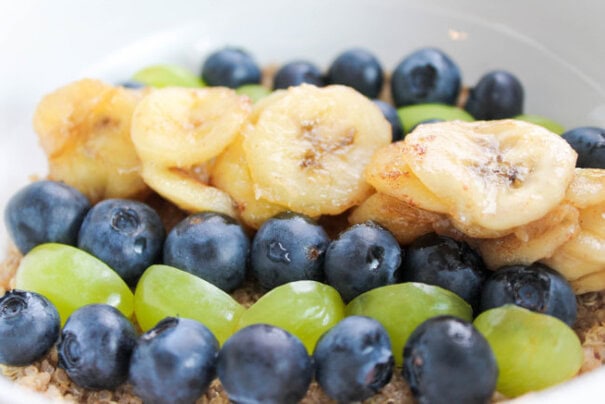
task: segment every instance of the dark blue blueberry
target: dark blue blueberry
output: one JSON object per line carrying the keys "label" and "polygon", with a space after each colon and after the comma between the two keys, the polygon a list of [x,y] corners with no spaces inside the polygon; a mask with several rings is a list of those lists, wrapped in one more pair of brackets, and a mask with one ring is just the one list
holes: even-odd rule
{"label": "dark blue blueberry", "polygon": [[323,267],[325,252],[329,244],[329,237],[322,227],[305,215],[289,212],[285,212],[267,220],[258,230],[252,243],[250,262],[252,272],[262,287],[268,290],[286,283],[301,280],[322,280],[324,276]]}
{"label": "dark blue blueberry", "polygon": [[246,84],[260,84],[261,80],[261,70],[250,54],[241,49],[228,47],[217,51],[208,56],[202,67],[202,78],[207,85],[214,86],[223,86],[235,89]]}
{"label": "dark blue blueberry", "polygon": [[395,68],[391,77],[391,91],[396,107],[428,103],[441,103],[453,105],[456,101],[460,90],[461,82],[461,75],[458,66],[441,50],[433,48],[422,48],[405,57]]}
{"label": "dark blue blueberry", "polygon": [[119,85],[125,88],[132,89],[140,89],[146,87],[146,85],[140,82],[132,80],[128,80],[128,81],[123,82]]}
{"label": "dark blue blueberry", "polygon": [[395,107],[387,102],[380,100],[376,99],[372,101],[378,106],[385,117],[391,126],[392,132],[392,143],[403,139],[404,135],[404,131],[402,123],[400,118]]}
{"label": "dark blue blueberry", "polygon": [[596,127],[579,127],[570,130],[562,134],[562,136],[578,154],[576,166],[583,168],[596,168],[605,169],[605,129]]}
{"label": "dark blue blueberry", "polygon": [[413,395],[420,404],[456,403],[475,404],[486,404],[490,402],[495,391],[498,374],[498,369],[495,357],[486,339],[468,322],[449,316],[438,316],[424,322],[411,334],[405,345],[403,353],[403,377],[407,380]]}
{"label": "dark blue blueberry", "polygon": [[61,332],[57,348],[58,349],[59,367],[65,370],[70,379],[80,387],[97,390],[107,389],[113,390],[127,380],[130,360],[133,349],[136,344],[137,336],[134,326],[125,316],[114,307],[103,304],[91,304],[83,307],[75,311],[67,320]]}
{"label": "dark blue blueberry", "polygon": [[142,202],[122,199],[107,199],[96,204],[87,214],[81,226],[78,238],[78,247],[90,253],[106,263],[113,269],[131,286],[135,284],[146,268],[153,264],[160,258],[165,235],[165,231],[161,219],[155,210]]}
{"label": "dark blue blueberry", "polygon": [[439,119],[435,118],[433,119],[429,119],[419,122],[413,126],[410,130],[410,133],[414,131],[419,125],[429,124],[443,122],[445,121],[443,119]]}
{"label": "dark blue blueberry", "polygon": [[487,279],[482,289],[480,310],[483,311],[508,304],[514,304],[536,312],[548,314],[560,319],[571,327],[575,323],[577,315],[577,304],[575,295],[568,281],[560,274],[543,264],[536,263],[529,265],[513,265],[500,268]]}
{"label": "dark blue blueberry", "polygon": [[316,369],[315,378],[326,394],[339,402],[359,402],[367,399],[379,392],[391,380],[394,364],[390,339],[384,327],[376,320],[361,316],[351,316],[342,320],[322,336],[317,343],[313,356]]}
{"label": "dark blue blueberry", "polygon": [[218,342],[209,329],[199,322],[188,319],[179,319],[170,317],[161,321],[153,328],[140,337],[131,357],[129,375],[129,381],[132,385],[136,394],[146,403],[167,403],[183,404],[194,403],[207,389],[216,374],[216,365],[219,347]]}
{"label": "dark blue blueberry", "polygon": [[466,242],[458,241],[448,237],[430,233],[419,238],[407,247],[402,267],[402,280],[407,281],[424,283],[438,286],[456,293],[470,304],[477,311],[479,304],[482,285],[487,277],[488,273],[481,258]]}
{"label": "dark blue blueberry", "polygon": [[49,242],[54,242],[71,245],[76,245],[80,226],[90,206],[88,199],[76,189],[62,183],[44,180],[32,183],[17,192],[9,201],[5,210],[5,221],[9,235],[21,253],[25,254],[37,245]]}
{"label": "dark blue blueberry", "polygon": [[217,366],[217,374],[231,401],[235,403],[255,403],[284,404],[297,403],[304,397],[313,377],[313,368],[311,359],[301,341],[295,336],[280,328],[266,324],[256,324],[244,328],[238,331],[227,340],[220,351]]}
{"label": "dark blue blueberry", "polygon": [[348,302],[360,294],[375,288],[395,283],[398,279],[398,270],[401,263],[402,251],[395,237],[386,229],[373,222],[367,222],[352,226],[340,234],[337,239],[331,242],[326,252],[324,267],[326,279],[329,284],[339,291],[344,301]]}
{"label": "dark blue blueberry", "polygon": [[511,73],[504,71],[493,71],[484,75],[475,86],[471,89],[464,108],[468,112],[477,120],[489,120],[510,118],[523,113],[524,93],[523,87],[520,81]]}
{"label": "dark blue blueberry", "polygon": [[303,61],[295,61],[284,65],[277,71],[274,77],[273,88],[276,89],[285,89],[291,86],[297,86],[304,83],[311,84],[320,87],[324,85],[324,79],[321,70],[315,65],[309,62]]}
{"label": "dark blue blueberry", "polygon": [[244,280],[250,247],[250,242],[241,225],[231,218],[223,214],[212,212],[204,212],[188,216],[177,224],[169,233],[165,242],[163,259],[164,263],[189,272],[215,285],[225,291],[231,291],[240,285]]}
{"label": "dark blue blueberry", "polygon": [[36,293],[17,290],[13,290],[5,293],[0,299],[0,364],[11,366],[23,366],[31,364],[45,355],[57,341],[60,330],[60,318],[57,310],[53,304],[44,297]]}
{"label": "dark blue blueberry", "polygon": [[377,58],[371,53],[363,49],[351,49],[342,53],[332,62],[327,73],[327,81],[331,84],[339,84],[351,87],[369,98],[373,99],[378,97],[383,87],[384,73],[381,65]]}

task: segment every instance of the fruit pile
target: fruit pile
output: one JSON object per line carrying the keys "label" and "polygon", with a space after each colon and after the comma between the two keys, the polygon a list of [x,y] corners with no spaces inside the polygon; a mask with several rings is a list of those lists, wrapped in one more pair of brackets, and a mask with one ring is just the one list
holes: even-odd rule
{"label": "fruit pile", "polygon": [[248,53],[227,47],[207,57],[200,77],[175,66],[156,66],[139,71],[130,82],[115,86],[88,79],[69,84],[41,100],[33,122],[49,162],[49,179],[28,184],[11,199],[4,214],[7,228],[22,257],[8,291],[0,299],[0,363],[13,367],[39,362],[56,345],[58,365],[76,385],[92,390],[114,390],[127,383],[136,395],[149,402],[193,402],[206,392],[216,376],[230,400],[238,402],[297,402],[305,397],[314,379],[326,398],[346,402],[369,399],[402,374],[416,400],[434,403],[447,396],[458,402],[489,402],[496,391],[510,398],[570,379],[580,372],[584,359],[582,344],[572,329],[579,315],[575,294],[605,289],[605,214],[605,170],[601,128],[580,128],[566,132],[548,119],[523,114],[523,89],[518,79],[504,70],[488,73],[461,99],[461,72],[445,53],[428,47],[408,55],[393,71],[387,91],[382,67],[374,56],[360,48],[342,53],[325,73],[308,61],[289,62],[274,73],[270,87],[261,85],[262,73]]}

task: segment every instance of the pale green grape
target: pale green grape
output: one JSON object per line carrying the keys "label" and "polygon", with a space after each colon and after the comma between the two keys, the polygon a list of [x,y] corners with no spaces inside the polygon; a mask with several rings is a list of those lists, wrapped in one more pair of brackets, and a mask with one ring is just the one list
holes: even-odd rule
{"label": "pale green grape", "polygon": [[531,391],[537,391],[570,379],[578,373],[583,361],[583,351],[580,341],[573,330],[557,318],[544,314],[535,312],[513,305],[507,305],[483,312],[474,321],[475,327],[485,336],[494,352],[499,368],[497,390],[506,396],[515,397]]}
{"label": "pale green grape", "polygon": [[196,75],[187,69],[180,66],[172,65],[154,65],[142,69],[135,73],[132,78],[134,81],[153,87],[161,88],[170,86],[187,87],[203,87],[204,85],[203,81]]}
{"label": "pale green grape", "polygon": [[521,120],[527,122],[535,124],[543,127],[547,129],[556,134],[561,134],[565,132],[565,128],[560,124],[546,117],[538,115],[526,114],[522,114],[514,117],[513,119]]}
{"label": "pale green grape", "polygon": [[112,305],[122,312],[129,319],[133,313],[133,294],[126,284],[117,273],[104,263],[95,257],[81,250],[71,246],[54,243],[48,243],[37,246],[23,257],[16,274],[16,288],[36,292],[48,298],[57,308],[63,324],[72,312],[85,305],[95,303],[104,303]]}
{"label": "pale green grape", "polygon": [[446,121],[454,120],[471,121],[475,121],[472,116],[462,109],[454,106],[442,104],[417,104],[398,108],[397,112],[403,124],[404,130],[405,133],[409,133],[414,126],[424,121],[432,119],[440,119]]}
{"label": "pale green grape", "polygon": [[469,304],[457,295],[440,287],[418,283],[409,282],[381,287],[365,292],[354,299],[346,306],[346,315],[361,315],[371,317],[379,321],[386,329],[390,337],[395,362],[399,367],[402,363],[403,348],[408,338],[415,328],[428,319],[440,315],[452,315],[468,321],[472,321],[472,310]]}
{"label": "pale green grape", "polygon": [[257,84],[248,84],[237,88],[236,92],[241,95],[245,95],[249,97],[254,103],[267,96],[272,93],[269,89],[261,85]]}
{"label": "pale green grape", "polygon": [[135,296],[135,314],[138,322],[143,331],[147,331],[153,327],[161,320],[169,316],[193,319],[202,323],[212,331],[221,344],[232,334],[239,318],[244,311],[243,307],[229,295],[214,285],[194,275],[167,265],[153,265],[144,272],[136,287]]}
{"label": "pale green grape", "polygon": [[344,304],[338,292],[331,286],[319,282],[306,280],[288,283],[277,287],[268,292],[250,307],[246,311],[241,317],[238,326],[238,330],[251,324],[264,323],[280,327],[295,335],[303,342],[309,353],[313,352],[317,341],[322,334],[344,318]]}

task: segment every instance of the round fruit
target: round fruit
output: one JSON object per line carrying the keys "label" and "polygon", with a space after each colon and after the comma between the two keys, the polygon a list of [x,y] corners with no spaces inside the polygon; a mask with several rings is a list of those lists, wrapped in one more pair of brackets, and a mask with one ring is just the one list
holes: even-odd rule
{"label": "round fruit", "polygon": [[127,380],[131,354],[136,342],[137,336],[134,326],[126,317],[113,307],[105,304],[91,304],[77,310],[69,317],[62,330],[57,347],[59,360],[59,367],[65,370],[71,380],[80,387],[97,390],[107,389],[112,391]]}
{"label": "round fruit", "polygon": [[17,290],[10,290],[0,297],[0,364],[11,366],[23,366],[31,364],[45,355],[57,341],[60,329],[60,317],[54,305],[42,295],[32,292]]}
{"label": "round fruit", "polygon": [[523,86],[517,77],[508,72],[500,70],[486,73],[471,90],[465,105],[465,109],[477,120],[487,120],[511,118],[518,115],[522,114],[523,110],[524,94]]}
{"label": "round fruit", "polygon": [[422,48],[405,57],[395,68],[391,77],[391,90],[396,107],[429,103],[440,103],[453,105],[456,101],[461,85],[461,77],[459,68],[443,51],[433,48]]}
{"label": "round fruit", "polygon": [[320,87],[325,85],[323,75],[320,69],[315,65],[306,61],[295,61],[283,65],[276,73],[273,80],[273,89],[285,89],[291,86],[296,86],[305,83],[311,84]]}
{"label": "round fruit", "polygon": [[327,73],[327,81],[331,84],[339,84],[351,87],[369,98],[373,99],[378,97],[382,89],[384,77],[382,66],[376,57],[371,53],[364,49],[357,48],[348,50],[342,53],[332,62]]}
{"label": "round fruit", "polygon": [[392,143],[403,139],[404,135],[403,125],[400,118],[399,114],[397,113],[397,109],[390,104],[384,101],[377,99],[373,100],[375,105],[377,105],[391,126],[392,132]]}
{"label": "round fruit", "polygon": [[277,327],[265,324],[255,324],[240,330],[226,341],[219,354],[217,368],[217,374],[231,401],[235,403],[297,403],[304,397],[313,377],[313,368],[311,359],[301,342],[293,335]]}
{"label": "round fruit", "polygon": [[523,265],[508,266],[499,269],[490,276],[485,283],[482,290],[480,310],[483,311],[508,304],[514,304],[533,311],[551,315],[556,317],[571,327],[575,322],[577,315],[577,304],[574,292],[570,284],[562,275],[543,264],[535,263],[527,266]]}
{"label": "round fruit", "polygon": [[451,316],[439,316],[423,322],[410,336],[403,350],[403,376],[407,381],[414,396],[420,403],[454,403],[485,404],[489,403],[495,391],[498,374],[496,359],[487,341],[471,323]]}
{"label": "round fruit", "polygon": [[145,269],[157,261],[161,254],[165,232],[160,216],[149,206],[139,201],[120,199],[107,199],[98,203],[89,211],[81,225],[78,238],[78,247],[102,260],[121,276],[127,284],[133,287]]}
{"label": "round fruit", "polygon": [[169,317],[161,321],[153,328],[139,338],[131,358],[129,372],[129,381],[132,385],[135,392],[144,402],[186,404],[195,402],[207,389],[216,374],[216,365],[219,347],[218,342],[212,333],[201,323],[189,319]]}
{"label": "round fruit", "polygon": [[408,338],[415,328],[427,319],[441,315],[451,315],[468,321],[472,320],[472,309],[464,300],[455,294],[439,287],[420,283],[401,283],[377,288],[360,295],[349,303],[346,307],[346,316],[358,315],[371,317],[379,321],[385,328],[389,334],[392,345],[392,350],[395,354],[396,365],[400,366],[402,362],[401,353]]}
{"label": "round fruit", "polygon": [[115,307],[129,319],[133,312],[133,296],[131,291],[119,275],[104,263],[93,256],[74,247],[60,244],[49,243],[40,245],[29,252],[21,261],[16,274],[15,280],[16,288],[36,292],[44,296],[55,305],[60,315],[62,323],[77,309],[83,306],[94,303],[104,303]]}
{"label": "round fruit", "polygon": [[25,254],[37,245],[50,242],[54,242],[72,245],[76,244],[80,226],[87,212],[90,208],[90,203],[84,195],[74,188],[60,182],[43,180],[29,184],[12,196],[7,205],[4,214],[8,233],[21,253]]}
{"label": "round fruit", "polygon": [[556,318],[548,315],[533,312],[515,305],[508,305],[482,312],[474,321],[474,325],[487,339],[496,357],[499,369],[499,375],[497,383],[497,390],[508,397],[515,397],[529,392],[543,389],[565,381],[575,376],[582,365],[584,356],[581,344],[575,332],[564,323]]}
{"label": "round fruit", "polygon": [[369,290],[396,282],[399,268],[401,263],[402,251],[396,239],[388,230],[373,222],[366,222],[351,227],[342,232],[337,239],[331,242],[326,252],[324,267],[327,283],[336,288],[346,303],[360,294]]}
{"label": "round fruit", "polygon": [[368,317],[356,316],[351,316],[344,319],[324,334],[318,342],[313,355],[316,371],[315,377],[321,387],[331,398],[340,402],[358,402],[369,398],[379,392],[391,380],[394,364],[389,336],[383,326],[377,321]]}
{"label": "round fruit", "polygon": [[578,154],[577,167],[586,168],[605,168],[605,129],[596,127],[578,127],[563,133],[563,137]]}
{"label": "round fruit", "polygon": [[215,52],[209,55],[202,67],[202,78],[207,85],[214,86],[222,86],[235,89],[246,84],[260,84],[261,78],[261,72],[259,67],[250,54],[241,49],[226,47]]}
{"label": "round fruit", "polygon": [[241,329],[249,325],[260,323],[271,324],[284,329],[299,338],[310,353],[312,353],[319,337],[344,317],[345,308],[339,293],[332,287],[316,281],[297,281],[280,286],[265,294],[242,314],[237,325],[237,329]]}

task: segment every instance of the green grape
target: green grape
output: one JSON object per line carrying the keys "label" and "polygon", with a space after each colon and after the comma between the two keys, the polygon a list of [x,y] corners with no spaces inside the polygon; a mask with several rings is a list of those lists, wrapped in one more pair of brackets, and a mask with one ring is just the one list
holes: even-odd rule
{"label": "green grape", "polygon": [[23,257],[16,274],[16,288],[40,293],[51,301],[57,307],[63,325],[73,311],[85,305],[95,303],[104,303],[114,306],[130,319],[133,313],[133,294],[126,284],[117,273],[100,260],[84,251],[71,246],[54,243],[48,243],[37,246]]}
{"label": "green grape", "polygon": [[245,309],[228,294],[210,283],[189,273],[167,265],[153,265],[146,270],[137,284],[134,297],[135,314],[138,322],[143,331],[147,331],[153,327],[161,320],[169,316],[193,319],[202,323],[210,329],[221,344],[233,333],[235,325]]}
{"label": "green grape", "polygon": [[470,305],[457,295],[440,287],[419,283],[409,282],[380,287],[361,294],[350,302],[346,308],[346,315],[361,315],[371,317],[377,320],[386,328],[391,340],[392,349],[396,365],[401,366],[402,360],[403,348],[408,338],[415,328],[428,319],[440,315],[452,315],[468,321],[472,321],[472,310]]}
{"label": "green grape", "polygon": [[205,86],[204,82],[196,75],[187,69],[180,66],[172,65],[154,65],[142,69],[135,73],[132,78],[135,81],[153,87],[161,88],[169,86],[190,87],[201,87]]}
{"label": "green grape", "polygon": [[261,85],[257,84],[248,84],[240,87],[236,89],[236,92],[241,95],[245,95],[249,97],[254,103],[267,96],[272,93],[269,89]]}
{"label": "green grape", "polygon": [[513,119],[521,120],[527,122],[535,124],[543,127],[547,129],[556,134],[560,135],[565,132],[565,128],[560,124],[546,117],[538,115],[526,114],[522,114],[514,117]]}
{"label": "green grape", "polygon": [[475,119],[464,110],[454,106],[443,104],[437,104],[424,104],[412,105],[399,108],[397,112],[403,124],[404,130],[405,133],[409,133],[414,126],[424,121],[432,119],[441,119],[445,121],[453,120],[472,121]]}
{"label": "green grape", "polygon": [[309,353],[312,353],[318,340],[322,334],[344,318],[344,304],[338,292],[331,286],[315,281],[296,281],[279,286],[264,295],[241,316],[238,326],[238,330],[251,324],[264,323],[280,327],[295,335],[303,342]]}
{"label": "green grape", "polygon": [[545,314],[533,312],[515,305],[508,305],[482,312],[474,321],[475,327],[485,336],[494,352],[499,368],[499,375],[497,383],[497,390],[506,396],[515,397],[531,391],[541,390],[572,378],[578,373],[583,361],[583,352],[581,344],[575,332],[559,319]]}

